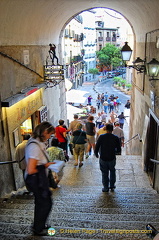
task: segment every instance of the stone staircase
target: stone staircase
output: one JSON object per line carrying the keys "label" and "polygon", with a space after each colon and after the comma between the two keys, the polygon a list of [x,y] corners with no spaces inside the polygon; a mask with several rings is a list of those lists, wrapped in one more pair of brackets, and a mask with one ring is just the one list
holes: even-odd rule
{"label": "stone staircase", "polygon": [[98,159],[92,156],[84,161],[83,167],[79,168],[73,166],[73,160],[67,161],[64,171],[64,176],[60,183],[61,187],[53,191],[53,207],[48,221],[55,230],[55,235],[47,237],[39,237],[31,236],[30,226],[33,220],[34,203],[33,196],[23,195],[24,188],[19,190],[6,201],[0,200],[0,239],[10,240],[19,239],[55,239],[59,240],[76,239],[90,239],[133,240],[140,239],[148,240],[145,229],[146,224],[151,223],[159,230],[159,195],[151,188],[148,177],[143,171],[140,156],[117,156],[117,162],[116,169],[117,177],[116,188],[114,192],[102,193],[101,174],[98,163]]}

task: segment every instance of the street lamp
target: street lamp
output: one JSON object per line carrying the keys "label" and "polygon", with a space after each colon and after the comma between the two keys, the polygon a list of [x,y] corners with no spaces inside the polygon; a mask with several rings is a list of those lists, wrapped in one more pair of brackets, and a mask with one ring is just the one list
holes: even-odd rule
{"label": "street lamp", "polygon": [[[148,63],[146,63],[146,61],[141,59],[140,57],[137,57],[135,61],[134,60],[133,65],[126,65],[126,67],[130,68],[134,68],[137,72],[138,73],[147,73],[147,75],[151,78],[148,80],[159,80],[159,79],[155,78],[158,76],[159,72],[159,61],[158,61],[154,58]],[[128,46],[128,42],[125,42],[125,44],[121,49],[122,60],[125,61],[125,62],[130,60],[132,53],[132,49]]]}
{"label": "street lamp", "polygon": [[159,61],[158,61],[154,58],[148,63],[147,64],[147,68],[146,66],[147,71],[147,75],[151,77],[150,81],[151,80],[159,80],[159,79],[156,79],[157,75],[158,77],[159,71]]}
{"label": "street lamp", "polygon": [[129,61],[131,57],[132,53],[132,49],[128,46],[128,42],[125,42],[125,44],[122,48],[121,50],[122,58],[123,61]]}

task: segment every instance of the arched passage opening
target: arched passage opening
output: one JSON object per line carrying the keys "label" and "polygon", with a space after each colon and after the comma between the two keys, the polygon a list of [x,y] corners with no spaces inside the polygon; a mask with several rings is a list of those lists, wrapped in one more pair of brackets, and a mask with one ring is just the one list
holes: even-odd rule
{"label": "arched passage opening", "polygon": [[[70,24],[72,20],[81,15],[82,18],[85,18],[85,25],[87,20],[88,22],[92,21],[97,22],[98,20],[103,22],[105,28],[111,27],[114,28],[118,28],[118,33],[117,31],[118,37],[117,35],[118,41],[117,46],[120,47],[123,45],[124,45],[125,41],[129,41],[131,43],[129,43],[133,49],[134,51],[134,42],[136,42],[136,37],[135,35],[133,26],[131,24],[128,19],[119,12],[113,9],[101,7],[97,7],[95,8],[91,8],[80,11],[75,14],[66,21],[61,30],[59,36],[59,45],[62,46],[62,40],[65,36],[65,34],[64,32],[66,28]],[[91,12],[94,14],[95,18],[89,19],[89,15],[87,18],[86,16]],[[110,41],[115,45],[116,44],[116,40],[115,42]],[[105,40],[104,44],[108,43]],[[94,23],[94,27],[96,27],[95,25]],[[96,41],[97,43],[97,38]],[[113,20],[113,24],[112,22]]]}

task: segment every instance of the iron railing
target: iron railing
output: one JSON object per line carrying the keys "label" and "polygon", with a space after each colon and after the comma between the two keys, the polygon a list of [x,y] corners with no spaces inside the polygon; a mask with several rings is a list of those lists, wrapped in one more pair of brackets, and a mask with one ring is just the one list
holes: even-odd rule
{"label": "iron railing", "polygon": [[137,134],[125,142],[123,143],[126,144],[127,144],[134,139],[137,140],[135,139],[139,139],[140,142],[142,142],[142,140],[139,133],[137,133]]}
{"label": "iron railing", "polygon": [[153,159],[150,158],[150,161],[155,162],[153,163],[159,164],[159,160]]}
{"label": "iron railing", "polygon": [[8,164],[19,163],[23,160],[24,160],[24,158],[19,161],[12,161],[0,162],[0,165]]}

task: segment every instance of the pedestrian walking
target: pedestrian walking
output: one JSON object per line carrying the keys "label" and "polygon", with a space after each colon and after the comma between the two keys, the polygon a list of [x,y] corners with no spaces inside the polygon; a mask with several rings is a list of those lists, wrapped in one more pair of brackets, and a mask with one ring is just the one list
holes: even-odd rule
{"label": "pedestrian walking", "polygon": [[69,145],[69,149],[72,155],[73,155],[73,149],[72,145],[73,133],[76,129],[77,131],[77,126],[80,122],[81,124],[81,120],[79,120],[78,114],[74,114],[74,120],[70,122],[68,130],[69,131],[69,135],[70,139],[68,140],[70,140]]}
{"label": "pedestrian walking", "polygon": [[100,109],[100,105],[101,103],[100,99],[97,99],[96,101],[97,109],[99,110]]}
{"label": "pedestrian walking", "polygon": [[67,130],[64,126],[64,120],[60,119],[59,121],[59,125],[57,127],[56,125],[55,132],[55,137],[58,139],[59,143],[59,147],[63,149],[66,153],[67,155],[67,140],[66,136]]}
{"label": "pedestrian walking", "polygon": [[89,154],[88,154],[92,146],[93,150],[95,149],[95,139],[96,129],[94,121],[93,123],[94,118],[93,116],[89,116],[87,120],[88,120],[85,125],[86,130],[86,134],[88,143],[86,154],[86,158],[90,157],[89,156]]}
{"label": "pedestrian walking", "polygon": [[80,123],[78,123],[77,128],[73,133],[73,141],[72,141],[74,145],[74,148],[73,149],[75,161],[74,166],[78,166],[79,163],[79,167],[83,166],[84,155],[85,149],[85,145],[87,141],[86,132],[82,130],[83,125]]}
{"label": "pedestrian walking", "polygon": [[115,189],[116,175],[115,164],[116,166],[116,153],[121,152],[121,148],[120,144],[119,139],[118,137],[112,134],[113,130],[113,125],[111,124],[106,124],[106,129],[107,133],[105,134],[100,135],[98,139],[97,140],[94,152],[96,157],[98,158],[98,154],[100,153],[99,161],[100,167],[100,169],[102,173],[102,181],[103,187],[102,191],[104,192],[108,192],[110,188],[113,191]]}
{"label": "pedestrian walking", "polygon": [[51,193],[49,189],[49,183],[47,175],[48,172],[47,169],[53,163],[48,161],[48,155],[46,151],[46,142],[55,131],[54,127],[48,122],[43,122],[36,127],[33,132],[32,138],[28,140],[25,151],[25,157],[27,165],[25,175],[26,182],[30,189],[33,193],[35,198],[34,221],[32,228],[33,234],[39,236],[43,236],[48,235],[48,224],[46,227],[46,221],[51,210],[52,204]]}
{"label": "pedestrian walking", "polygon": [[92,100],[92,96],[90,94],[87,99],[88,101],[88,105],[92,105],[91,100]]}
{"label": "pedestrian walking", "polygon": [[103,103],[105,99],[104,94],[103,92],[101,95],[101,106],[103,106]]}
{"label": "pedestrian walking", "polygon": [[127,100],[126,104],[125,105],[126,108],[129,109],[130,109],[130,104],[131,106],[130,100]]}
{"label": "pedestrian walking", "polygon": [[120,128],[123,129],[124,123],[126,118],[125,117],[123,112],[121,112],[121,113],[118,117],[119,125],[120,123]]}
{"label": "pedestrian walking", "polygon": [[106,129],[106,124],[108,123],[104,123],[104,126],[100,128],[97,132],[96,137],[96,142],[98,138],[101,134],[105,134],[107,132]]}
{"label": "pedestrian walking", "polygon": [[110,120],[113,125],[116,121],[117,115],[113,110],[110,115]]}
{"label": "pedestrian walking", "polygon": [[107,115],[108,112],[108,101],[106,99],[103,103],[104,111]]}
{"label": "pedestrian walking", "polygon": [[114,100],[110,100],[109,107],[109,112],[110,114],[113,110],[114,112]]}
{"label": "pedestrian walking", "polygon": [[119,107],[121,103],[121,102],[118,96],[116,97],[117,107],[117,113],[119,111]]}
{"label": "pedestrian walking", "polygon": [[[113,134],[119,137],[119,139],[121,147],[124,147],[124,133],[123,129],[120,128],[120,126],[119,122],[115,122],[114,126],[115,124],[115,128],[113,130]],[[117,153],[120,155],[121,155],[121,153]]]}
{"label": "pedestrian walking", "polygon": [[103,111],[101,113],[101,118],[102,122],[105,122],[106,123],[107,114]]}
{"label": "pedestrian walking", "polygon": [[102,122],[101,113],[99,111],[96,117],[95,116],[96,127],[99,128],[100,128],[100,126]]}
{"label": "pedestrian walking", "polygon": [[104,97],[105,101],[109,100],[108,99],[108,94],[109,93],[105,92]]}

